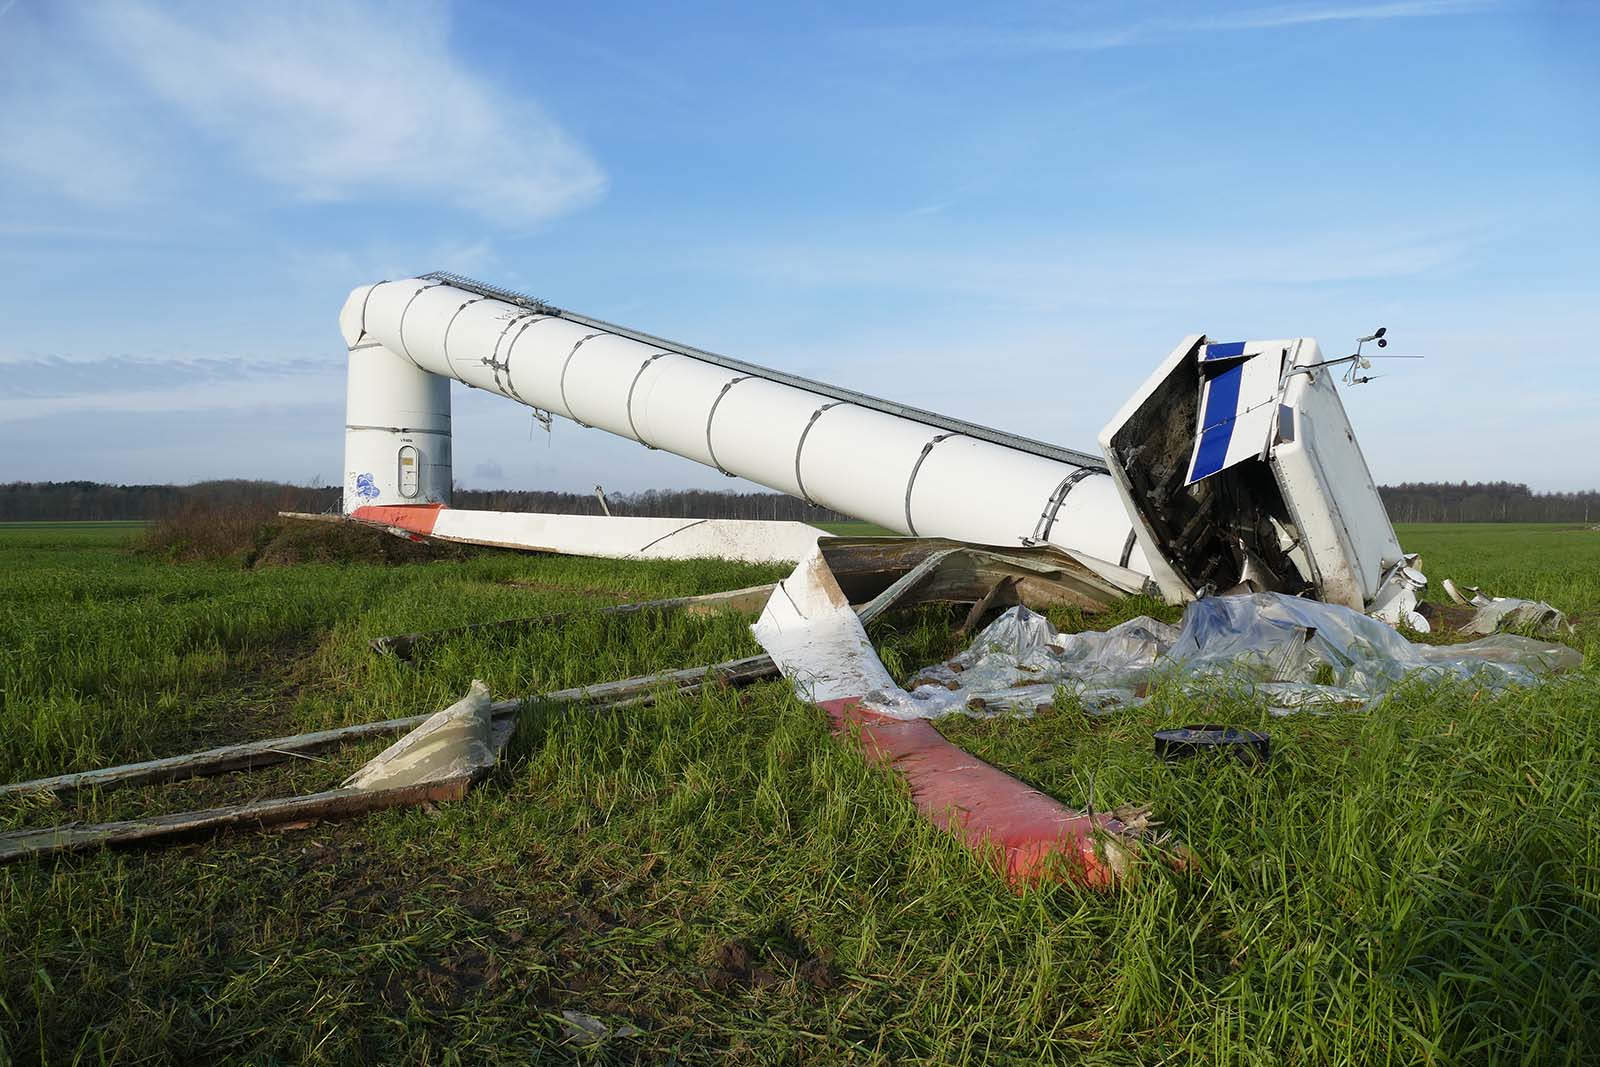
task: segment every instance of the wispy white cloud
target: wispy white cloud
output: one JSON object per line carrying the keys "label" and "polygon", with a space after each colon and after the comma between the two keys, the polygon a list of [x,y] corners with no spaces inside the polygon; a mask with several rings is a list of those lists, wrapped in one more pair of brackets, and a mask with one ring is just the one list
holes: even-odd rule
{"label": "wispy white cloud", "polygon": [[1374,3],[1289,4],[1163,17],[1147,17],[1127,24],[1106,26],[1043,24],[1024,26],[905,25],[876,27],[861,32],[867,40],[926,58],[944,58],[962,54],[1083,52],[1128,47],[1187,33],[1273,29],[1325,23],[1436,17],[1469,14],[1493,8],[1499,0],[1396,0]]}
{"label": "wispy white cloud", "polygon": [[[472,70],[452,46],[447,10],[434,3],[389,4],[360,0],[262,5],[209,4],[174,7],[137,0],[121,0],[76,8],[61,18],[35,20],[27,33],[0,46],[0,60],[28,98],[0,119],[0,168],[80,201],[118,204],[158,191],[158,172],[188,166],[196,182],[215,173],[203,156],[219,149],[244,171],[310,200],[369,199],[375,194],[442,201],[512,226],[527,226],[582,205],[602,195],[607,181],[599,166],[535,101],[509,97]],[[186,152],[150,152],[150,144],[177,134]]]}
{"label": "wispy white cloud", "polygon": [[1384,281],[1448,272],[1468,262],[1494,234],[1493,226],[1478,224],[1297,232],[1277,246],[1197,233],[1137,239],[1121,236],[1068,236],[1002,240],[996,235],[980,251],[966,244],[937,242],[913,247],[797,240],[705,250],[706,263],[723,263],[745,276],[767,276],[788,285],[957,295],[987,305],[1045,311],[1087,302],[1109,305],[1139,304],[1169,290],[1280,290],[1284,287]]}
{"label": "wispy white cloud", "polygon": [[1224,12],[1178,20],[1168,25],[1177,29],[1267,29],[1329,22],[1383,20],[1459,15],[1482,11],[1495,7],[1495,0],[1397,0],[1397,2],[1311,5],[1297,4]]}
{"label": "wispy white cloud", "polygon": [[56,356],[0,360],[8,386],[8,402],[0,408],[0,424],[47,417],[113,412],[177,412],[207,410],[250,410],[266,404],[304,402],[309,394],[338,398],[344,371],[343,360],[292,359],[275,361],[244,358],[152,359],[117,355],[73,358]]}
{"label": "wispy white cloud", "polygon": [[9,12],[0,31],[0,178],[66,198],[77,204],[105,208],[125,207],[162,184],[163,178],[159,160],[169,147],[150,124],[137,103],[82,61],[82,49],[58,24],[38,18],[25,6]]}

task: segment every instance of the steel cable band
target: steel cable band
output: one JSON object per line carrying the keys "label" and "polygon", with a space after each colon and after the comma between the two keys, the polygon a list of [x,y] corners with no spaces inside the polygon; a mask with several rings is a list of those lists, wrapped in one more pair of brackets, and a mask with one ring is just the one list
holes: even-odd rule
{"label": "steel cable band", "polygon": [[566,409],[566,415],[579,425],[587,428],[590,424],[584,422],[575,415],[567,398],[565,387],[565,380],[571,362],[578,350],[589,340],[602,335],[603,331],[597,331],[586,335],[578,340],[570,352],[563,365],[559,380],[559,390],[563,405]]}
{"label": "steel cable band", "polygon": [[[384,279],[368,288],[367,292],[363,299],[361,314],[360,331],[361,329],[360,337],[365,337],[367,334],[366,323],[366,314],[371,295],[379,286],[390,283],[388,279]],[[363,347],[358,344],[357,346],[352,346],[351,351],[356,347]],[[358,343],[360,339],[358,336]]]}
{"label": "steel cable band", "polygon": [[461,380],[461,375],[456,371],[448,351],[448,338],[455,322],[461,312],[474,303],[481,302],[487,298],[479,296],[462,303],[451,316],[444,332],[441,344],[447,367],[449,367],[453,376]]}
{"label": "steel cable band", "polygon": [[448,437],[452,434],[450,429],[434,429],[358,424],[347,424],[344,429],[358,431],[379,431],[404,434],[428,434]]}
{"label": "steel cable band", "polygon": [[623,326],[557,308],[535,298],[448,272],[433,272],[422,276],[417,280],[440,281],[460,289],[558,317],[573,324],[597,329],[641,344],[711,364],[736,373],[749,374],[824,397],[913,421],[936,430],[944,430],[1047,458],[1066,465],[1106,471],[1105,458],[1060,447],[952,419],[930,412],[837,388],[818,382],[673,342]]}
{"label": "steel cable band", "polygon": [[1075,469],[1060,482],[1047,501],[1030,541],[1035,543],[1047,541],[1058,513],[1069,493],[1076,484],[1091,475],[1104,473],[1092,468],[1084,467]]}
{"label": "steel cable band", "polygon": [[724,385],[708,411],[706,426],[706,441],[708,453],[714,466],[726,476],[732,477],[736,476],[722,466],[716,456],[712,442],[712,423],[717,410],[722,401],[731,389],[741,381],[748,380],[756,376],[747,375],[733,378]]}
{"label": "steel cable band", "polygon": [[[496,364],[494,364],[497,376],[503,369],[506,387],[519,402],[528,403],[521,395],[514,383],[512,375],[510,358],[515,346],[530,327],[540,321],[549,320],[551,316],[536,312],[525,312],[509,321],[501,336],[496,342],[495,351]],[[498,360],[499,345],[514,324],[522,318],[528,318],[506,347],[504,359]]]}
{"label": "steel cable band", "polygon": [[626,400],[626,413],[629,426],[635,440],[650,450],[656,450],[656,447],[644,441],[636,426],[632,410],[632,403],[636,387],[644,372],[651,364],[669,353],[664,351],[653,354],[645,359],[631,381]]}
{"label": "steel cable band", "polygon": [[916,479],[923,464],[935,446],[942,441],[959,434],[952,432],[935,436],[925,444],[913,466],[907,482],[904,500],[904,511],[907,529],[911,536],[918,536],[912,517],[912,495]]}
{"label": "steel cable band", "polygon": [[425,370],[415,359],[410,352],[404,336],[404,329],[406,317],[413,303],[421,293],[435,287],[440,287],[444,283],[435,283],[418,288],[408,300],[399,319],[398,335],[404,355],[420,370]]}
{"label": "steel cable band", "polygon": [[801,461],[803,449],[809,434],[816,423],[823,413],[832,408],[843,405],[847,401],[835,401],[820,406],[812,415],[797,441],[795,457],[795,474],[797,487],[800,491],[801,497],[812,507],[818,506],[805,487],[801,471]]}
{"label": "steel cable band", "polygon": [[1124,568],[1128,567],[1132,552],[1137,542],[1136,528],[1131,526],[1121,554],[1119,565]]}

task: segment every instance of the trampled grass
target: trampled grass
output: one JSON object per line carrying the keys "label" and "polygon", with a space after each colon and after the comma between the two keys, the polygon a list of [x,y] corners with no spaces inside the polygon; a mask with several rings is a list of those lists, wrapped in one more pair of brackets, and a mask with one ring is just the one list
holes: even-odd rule
{"label": "trampled grass", "polygon": [[[1495,697],[1463,687],[1408,687],[1370,714],[1276,720],[1243,703],[1169,696],[1152,706],[1093,721],[1066,705],[1032,720],[941,723],[956,741],[1073,805],[1147,802],[1198,858],[1185,872],[1153,860],[1110,895],[1057,885],[1015,897],[969,853],[915,816],[897,785],[829,736],[818,715],[776,683],[629,711],[529,710],[503,766],[463,802],[272,834],[240,834],[159,850],[92,855],[0,868],[0,1061],[645,1062],[1475,1063],[1586,1062],[1600,1056],[1600,646],[1600,533],[1560,527],[1403,528],[1430,575],[1548,600],[1579,617],[1585,672],[1537,690]],[[770,581],[784,570],[712,563],[644,565],[506,555],[400,566],[170,564],[127,554],[124,531],[37,529],[0,532],[0,773],[6,780],[444,706],[476,675],[505,695],[720,660],[757,651],[742,623],[729,619],[581,619],[551,632],[452,638],[409,666],[366,651],[375,635]],[[223,780],[0,808],[0,828],[178,808],[327,787],[370,753],[370,747]],[[1268,771],[1154,761],[1149,732],[1167,723],[1220,720],[1268,728],[1276,753]],[[887,662],[909,669],[949,650],[949,612],[923,608],[875,626]],[[562,1009],[643,1031],[586,1048],[563,1039]],[[1129,602],[1109,621],[1150,608]]]}

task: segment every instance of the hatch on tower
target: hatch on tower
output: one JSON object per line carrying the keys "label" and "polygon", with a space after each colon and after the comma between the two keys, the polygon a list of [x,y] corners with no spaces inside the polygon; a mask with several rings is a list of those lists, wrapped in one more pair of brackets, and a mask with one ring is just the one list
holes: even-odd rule
{"label": "hatch on tower", "polygon": [[419,472],[420,458],[418,450],[412,445],[404,445],[398,451],[398,484],[400,496],[413,500],[418,496],[420,484],[420,476]]}

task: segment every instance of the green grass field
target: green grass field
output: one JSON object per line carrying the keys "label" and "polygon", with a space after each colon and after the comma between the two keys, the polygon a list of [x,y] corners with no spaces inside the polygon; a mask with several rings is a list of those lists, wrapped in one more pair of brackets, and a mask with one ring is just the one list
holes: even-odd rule
{"label": "green grass field", "polygon": [[[1402,527],[1430,576],[1548,600],[1578,618],[1584,672],[1535,690],[1495,697],[1464,687],[1406,687],[1371,713],[1273,720],[1260,708],[1199,695],[1091,721],[1068,702],[1033,719],[942,722],[955,741],[1073,805],[1147,802],[1199,859],[1187,872],[1152,861],[1112,894],[1052,885],[1017,897],[964,848],[916,817],[899,786],[828,735],[819,715],[776,683],[624,711],[528,710],[502,766],[462,802],[274,833],[239,833],[169,848],[88,855],[0,868],[0,1062],[483,1063],[575,1062],[892,1063],[901,1062],[1351,1064],[1583,1063],[1600,1061],[1600,533],[1574,527],[1486,526]],[[129,553],[130,528],[17,523],[0,531],[0,778],[11,780],[446,706],[477,676],[503,696],[716,661],[759,651],[740,619],[582,619],[545,633],[455,638],[408,665],[369,653],[375,635],[755,584],[788,570],[707,562],[631,564],[497,553],[452,562],[259,567],[169,562]],[[0,830],[180,809],[328,787],[382,746],[380,741],[248,775],[0,807]],[[1268,771],[1153,760],[1151,730],[1197,719],[1265,726],[1276,746]],[[949,611],[923,608],[873,626],[890,666],[909,669],[952,650]],[[563,1009],[641,1031],[587,1048],[563,1041]]]}

